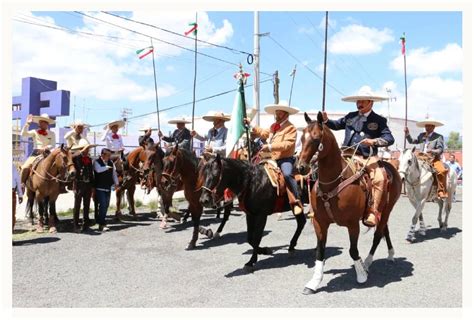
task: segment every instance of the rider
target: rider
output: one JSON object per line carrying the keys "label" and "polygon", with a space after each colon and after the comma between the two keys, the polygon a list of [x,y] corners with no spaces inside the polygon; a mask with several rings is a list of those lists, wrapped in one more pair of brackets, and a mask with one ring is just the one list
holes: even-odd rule
{"label": "rider", "polygon": [[139,146],[141,146],[146,149],[152,148],[154,145],[154,141],[151,137],[152,131],[157,129],[152,128],[151,125],[146,125],[142,128],[138,130],[141,131],[145,132],[144,133],[143,135],[139,136]]}
{"label": "rider", "polygon": [[[299,109],[289,106],[284,101],[279,104],[272,104],[265,107],[266,112],[274,115],[276,121],[271,125],[270,129],[264,129],[257,126],[252,128],[252,133],[268,142],[262,146],[261,151],[271,153],[271,158],[276,161],[282,172],[287,186],[293,195],[295,199],[291,204],[295,215],[303,213],[303,206],[299,189],[293,174],[293,166],[295,162],[295,156],[294,158],[296,143],[297,131],[295,127],[289,120],[290,115],[298,113]],[[249,119],[245,119],[246,124],[250,123]]]}
{"label": "rider", "polygon": [[[42,154],[47,155],[55,146],[56,140],[55,133],[49,130],[49,125],[54,124],[55,120],[50,118],[47,114],[43,114],[40,116],[34,116],[30,114],[27,118],[26,122],[21,132],[21,137],[32,137],[33,139],[34,149],[21,168],[21,182],[24,187],[30,171],[31,166],[37,157]],[[32,130],[28,130],[31,123],[37,123],[39,128]]]}
{"label": "rider", "polygon": [[195,130],[190,131],[192,136],[201,141],[206,141],[205,150],[203,150],[207,153],[214,154],[218,154],[224,157],[226,156],[226,141],[228,129],[225,126],[225,122],[230,120],[230,116],[224,115],[224,112],[218,112],[212,115],[208,115],[201,117],[206,121],[213,122],[213,127],[208,131],[207,135],[203,136],[199,135]]}
{"label": "rider", "polygon": [[[88,127],[87,123],[86,125],[82,120],[77,120],[72,124],[70,126],[72,130],[71,130],[64,135],[64,139],[66,142],[68,148],[72,149],[74,146],[78,146],[78,145],[82,138],[88,142],[86,135],[83,132],[85,127]],[[73,149],[77,150],[77,147]]]}
{"label": "rider", "polygon": [[438,198],[447,198],[448,196],[446,190],[448,169],[444,166],[441,157],[445,148],[444,140],[443,136],[433,131],[436,127],[444,125],[439,121],[429,118],[416,123],[417,127],[425,127],[425,132],[420,133],[416,139],[412,138],[407,127],[405,127],[406,140],[411,144],[421,144],[421,151],[426,154],[430,155],[430,158],[432,165],[436,172],[438,193]]}
{"label": "rider", "polygon": [[357,145],[356,154],[363,157],[362,163],[366,163],[366,169],[372,182],[372,194],[373,202],[369,209],[369,213],[367,219],[363,222],[369,226],[376,226],[380,220],[381,216],[381,201],[386,183],[383,172],[379,164],[378,147],[386,147],[394,144],[394,138],[387,124],[387,119],[377,114],[372,110],[374,102],[388,100],[384,97],[376,96],[368,86],[363,86],[355,96],[342,97],[342,101],[351,102],[356,102],[358,111],[348,113],[347,115],[337,120],[329,120],[326,112],[323,112],[324,123],[332,130],[340,130],[345,129],[345,138],[342,146],[348,147]]}
{"label": "rider", "polygon": [[123,120],[117,120],[109,123],[104,127],[105,130],[101,140],[106,142],[106,147],[111,153],[110,161],[111,160],[114,162],[117,172],[120,175],[123,171],[123,156],[124,146],[123,141],[121,135],[118,134],[118,130],[123,127],[124,127],[125,123]]}
{"label": "rider", "polygon": [[178,146],[180,148],[189,150],[190,146],[191,137],[191,133],[185,125],[191,123],[191,122],[183,118],[178,118],[176,119],[172,119],[167,122],[170,124],[176,124],[177,129],[174,130],[173,134],[169,137],[163,135],[161,131],[158,132],[159,137],[164,141],[170,143],[176,143]]}

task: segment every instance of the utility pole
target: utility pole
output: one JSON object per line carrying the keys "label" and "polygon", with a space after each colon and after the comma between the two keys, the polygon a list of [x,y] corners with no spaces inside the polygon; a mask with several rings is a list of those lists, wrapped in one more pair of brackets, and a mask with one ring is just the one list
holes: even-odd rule
{"label": "utility pole", "polygon": [[127,120],[130,115],[132,115],[133,112],[131,108],[123,108],[121,111],[121,118],[125,123],[125,131],[124,135],[127,136],[128,134],[128,122]]}
{"label": "utility pole", "polygon": [[256,125],[259,126],[260,124],[260,83],[259,85],[260,79],[260,68],[259,64],[260,58],[260,45],[259,22],[259,12],[255,10],[254,15],[254,72],[255,76],[254,81],[254,106],[256,109]]}
{"label": "utility pole", "polygon": [[273,77],[274,91],[273,93],[274,97],[274,103],[277,104],[279,103],[279,83],[280,81],[278,75],[278,70],[276,70]]}

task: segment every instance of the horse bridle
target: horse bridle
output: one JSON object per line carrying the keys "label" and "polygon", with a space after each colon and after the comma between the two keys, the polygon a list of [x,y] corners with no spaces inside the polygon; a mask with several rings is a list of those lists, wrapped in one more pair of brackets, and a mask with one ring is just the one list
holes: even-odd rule
{"label": "horse bridle", "polygon": [[195,191],[198,191],[202,189],[203,189],[210,193],[211,194],[215,204],[218,204],[224,197],[224,192],[221,197],[218,198],[217,197],[217,190],[223,178],[223,175],[222,162],[219,162],[220,168],[219,178],[216,184],[212,189],[205,186],[202,186]]}
{"label": "horse bridle", "polygon": [[[50,178],[45,177],[39,173],[39,172],[34,169],[32,169],[32,172],[36,174],[42,179],[46,181],[55,181],[63,183],[69,183],[69,181],[68,180],[64,180],[50,174],[49,171],[53,166],[55,163],[55,158],[54,160],[46,171],[45,170],[46,173]],[[74,166],[74,164],[72,161],[71,163],[67,163],[61,167],[62,170],[66,169],[66,173],[69,167]],[[56,157],[59,155],[57,154],[55,157]]]}
{"label": "horse bridle", "polygon": [[178,184],[177,180],[179,179],[179,175],[180,174],[176,175],[177,159],[177,155],[175,156],[173,168],[171,172],[172,173],[168,173],[163,171],[160,175],[166,179],[164,180],[168,180],[170,184],[165,188],[165,190],[169,190],[172,187],[176,187]]}
{"label": "horse bridle", "polygon": [[415,165],[415,166],[420,173],[420,176],[417,182],[411,182],[409,181],[407,172],[404,170],[399,170],[399,172],[405,175],[405,180],[411,187],[415,187],[421,184],[421,171],[418,163],[418,159],[416,157],[414,153],[412,153],[412,157],[411,160],[413,161],[413,165]]}

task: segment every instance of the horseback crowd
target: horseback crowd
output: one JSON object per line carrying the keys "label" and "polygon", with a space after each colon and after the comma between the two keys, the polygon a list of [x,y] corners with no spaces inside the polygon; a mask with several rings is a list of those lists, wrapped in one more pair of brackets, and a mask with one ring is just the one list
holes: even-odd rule
{"label": "horseback crowd", "polygon": [[[348,227],[351,243],[350,254],[354,261],[358,282],[365,282],[373,254],[381,238],[385,236],[392,259],[393,253],[388,231],[388,217],[400,194],[403,181],[412,183],[406,167],[401,172],[379,157],[379,148],[386,148],[394,144],[395,140],[385,118],[373,111],[373,103],[386,99],[375,94],[367,87],[363,87],[357,95],[346,97],[342,101],[355,103],[356,110],[337,120],[329,119],[324,111],[314,121],[305,114],[308,126],[302,131],[301,152],[296,155],[297,129],[289,119],[300,110],[284,103],[267,105],[265,111],[273,115],[275,121],[268,129],[251,125],[252,118],[242,119],[250,132],[253,148],[249,155],[242,148],[234,160],[226,157],[226,143],[228,130],[224,124],[231,119],[222,112],[202,117],[213,124],[204,136],[186,127],[190,122],[185,119],[173,119],[168,122],[177,126],[169,138],[158,131],[158,139],[173,145],[166,151],[152,138],[153,128],[143,128],[144,134],[138,138],[139,147],[128,155],[124,153],[125,148],[119,130],[126,124],[122,121],[114,121],[105,126],[102,139],[107,146],[101,150],[99,159],[92,160],[89,151],[98,145],[90,144],[83,132],[87,125],[80,121],[75,122],[64,138],[66,145],[55,149],[57,137],[47,128],[55,122],[47,115],[29,116],[20,135],[33,138],[34,150],[21,168],[20,180],[14,180],[13,190],[22,202],[23,191],[27,189],[29,217],[33,218],[32,205],[36,197],[40,213],[38,229],[43,230],[44,200],[48,201],[50,209],[54,213],[54,202],[59,194],[72,190],[75,198],[73,216],[74,230],[80,232],[79,212],[82,204],[83,212],[82,230],[86,230],[92,225],[89,216],[91,199],[94,200],[97,223],[100,231],[107,231],[106,218],[112,191],[115,190],[118,200],[126,189],[130,205],[136,185],[141,185],[150,192],[155,187],[162,199],[162,208],[169,208],[172,193],[183,189],[193,221],[194,230],[189,249],[195,246],[198,232],[204,231],[198,226],[203,207],[224,207],[228,209],[223,223],[228,219],[229,206],[236,197],[240,207],[247,215],[248,240],[253,249],[252,257],[245,267],[252,270],[259,254],[267,253],[268,248],[259,247],[267,215],[291,209],[298,225],[290,244],[290,252],[294,247],[306,221],[305,203],[310,203],[308,215],[312,220],[318,239],[317,258],[314,276],[305,288],[305,293],[314,293],[322,280],[327,227],[332,223]],[[437,198],[444,202],[448,195],[447,178],[449,170],[440,159],[445,147],[443,136],[433,130],[443,124],[430,118],[416,123],[426,130],[414,139],[405,127],[406,138],[409,143],[422,146],[414,159],[428,165],[432,173]],[[374,245],[365,263],[361,262],[357,247],[360,219],[366,226],[375,228]],[[195,156],[191,146],[193,138],[206,143],[201,159]],[[344,130],[344,141],[340,149],[330,130]],[[54,216],[50,216],[50,230],[55,231]],[[38,123],[38,129],[28,130],[31,122]],[[50,171],[57,164],[58,170]]]}

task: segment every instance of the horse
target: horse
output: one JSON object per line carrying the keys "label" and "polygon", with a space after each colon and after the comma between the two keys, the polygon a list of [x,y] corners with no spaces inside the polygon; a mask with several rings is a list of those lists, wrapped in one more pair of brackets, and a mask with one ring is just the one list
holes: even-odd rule
{"label": "horse", "polygon": [[360,257],[357,245],[360,229],[359,222],[363,217],[367,209],[368,201],[366,194],[359,181],[362,177],[363,171],[355,171],[343,158],[335,137],[331,130],[323,122],[322,112],[318,112],[317,121],[313,121],[305,112],[305,119],[308,126],[304,129],[302,137],[302,149],[297,167],[299,172],[303,174],[309,172],[311,159],[317,153],[317,167],[318,181],[314,186],[311,192],[311,204],[314,214],[312,220],[317,238],[316,262],[312,279],[306,285],[303,294],[314,294],[322,281],[326,243],[329,225],[334,222],[338,225],[348,228],[350,243],[349,253],[354,262],[358,283],[366,283],[368,276],[368,269],[373,260],[373,256],[381,239],[385,237],[389,253],[389,259],[393,261],[394,251],[389,235],[388,220],[391,212],[400,195],[402,183],[399,174],[393,166],[386,162],[380,162],[393,179],[386,189],[387,191],[382,200],[385,205],[381,211],[381,219],[376,228],[371,249],[364,263]]}
{"label": "horse", "polygon": [[116,211],[115,215],[119,220],[122,215],[121,209],[122,197],[126,191],[127,200],[129,207],[129,214],[136,218],[134,195],[136,188],[137,183],[142,182],[141,179],[146,179],[144,169],[140,168],[140,164],[144,164],[147,159],[148,154],[144,147],[138,147],[128,154],[126,164],[124,167],[128,167],[127,170],[124,170],[122,183],[120,187],[115,191],[116,195]]}
{"label": "horse", "polygon": [[[436,201],[439,207],[438,218],[439,226],[440,230],[445,231],[448,225],[448,219],[450,212],[457,179],[456,173],[451,170],[449,172],[447,182],[447,188],[448,198],[444,199],[440,199],[436,197],[436,186],[434,177],[429,164],[417,158],[415,154],[416,146],[411,149],[405,149],[401,155],[400,162],[399,173],[405,184],[406,192],[410,202],[415,209],[415,211],[409,231],[406,238],[407,241],[411,242],[415,240],[415,231],[418,220],[420,224],[419,234],[423,236],[426,235],[426,227],[424,221],[422,212],[426,201],[431,200]],[[443,223],[442,216],[443,208],[445,213],[445,218]]]}
{"label": "horse", "polygon": [[38,160],[38,163],[34,163],[31,169],[31,172],[26,182],[27,200],[26,208],[27,212],[32,212],[35,199],[38,205],[39,216],[37,232],[43,232],[44,224],[45,205],[44,200],[48,199],[50,214],[51,215],[48,222],[50,233],[56,233],[56,216],[57,218],[55,203],[60,193],[60,183],[69,183],[75,176],[76,171],[72,160],[72,156],[68,149],[62,144],[60,147],[55,149],[47,156]]}
{"label": "horse", "polygon": [[[271,254],[272,250],[267,247],[260,247],[260,243],[262,238],[268,215],[270,215],[276,211],[290,210],[289,202],[286,196],[283,204],[277,203],[277,199],[283,199],[277,196],[276,190],[273,186],[263,166],[250,163],[239,159],[223,158],[217,155],[206,163],[201,169],[199,173],[199,179],[202,191],[200,198],[200,203],[206,207],[211,207],[224,197],[224,190],[228,188],[236,195],[239,201],[239,205],[246,214],[247,230],[247,241],[252,247],[252,255],[250,259],[243,267],[245,272],[254,272],[259,253],[260,254]],[[306,216],[302,213],[296,216],[297,228],[290,242],[289,251],[290,254],[294,253],[297,242],[300,235],[306,222]]]}

